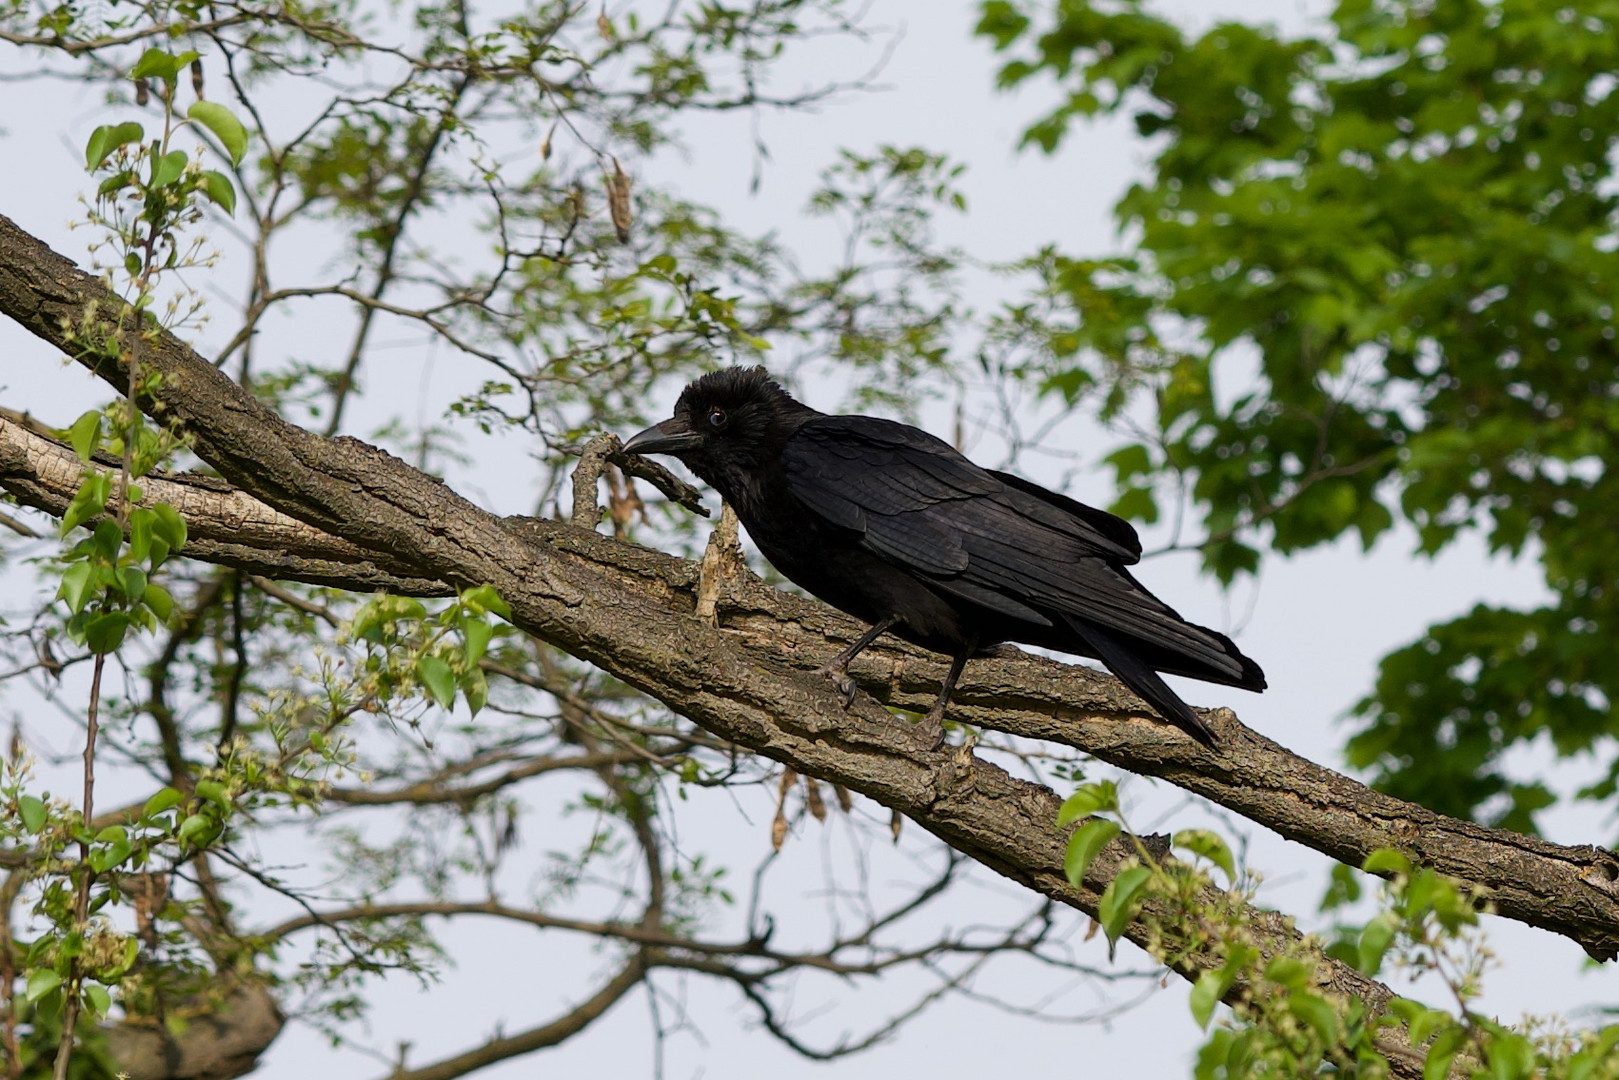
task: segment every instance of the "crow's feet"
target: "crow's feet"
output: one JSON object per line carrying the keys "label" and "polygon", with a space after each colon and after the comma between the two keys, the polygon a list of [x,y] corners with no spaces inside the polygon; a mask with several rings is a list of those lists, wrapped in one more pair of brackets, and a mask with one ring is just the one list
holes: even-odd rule
{"label": "crow's feet", "polygon": [[857,683],[848,675],[847,664],[834,661],[817,669],[816,674],[829,678],[842,699],[844,709],[851,708],[858,689]]}
{"label": "crow's feet", "polygon": [[921,719],[922,728],[923,732],[931,735],[933,739],[930,750],[936,751],[942,748],[946,742],[946,732],[944,726],[944,717],[945,709],[942,703],[936,703]]}

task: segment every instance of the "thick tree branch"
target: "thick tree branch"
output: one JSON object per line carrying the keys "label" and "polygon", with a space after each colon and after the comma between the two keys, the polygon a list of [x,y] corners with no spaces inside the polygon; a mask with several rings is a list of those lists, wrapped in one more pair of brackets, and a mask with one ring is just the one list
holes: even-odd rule
{"label": "thick tree branch", "polygon": [[[1057,795],[960,750],[929,751],[927,737],[900,724],[867,696],[845,713],[830,686],[809,674],[835,640],[848,639],[854,624],[828,609],[745,580],[726,590],[716,607],[722,630],[694,617],[696,574],[691,564],[553,522],[502,522],[386,453],[352,439],[324,439],[281,420],[174,337],[153,331],[141,347],[147,369],[162,376],[139,403],[192,436],[196,451],[227,479],[281,514],[410,568],[409,576],[457,585],[492,584],[510,604],[516,625],[648,693],[717,735],[807,773],[857,790],[911,817],[951,846],[1038,892],[1091,914],[1127,852],[1117,843],[1094,862],[1082,889],[1070,886],[1063,872],[1065,836],[1053,827]],[[982,662],[961,695],[971,721],[1051,738],[1172,779],[1202,777],[1218,792],[1246,786],[1269,793],[1302,787],[1374,836],[1392,832],[1385,818],[1363,819],[1345,799],[1358,788],[1245,731],[1228,711],[1211,715],[1222,749],[1206,752],[1148,715],[1114,680],[1080,669],[1026,657]],[[1598,884],[1607,853],[1554,845],[1456,823],[1448,827],[1477,859],[1464,861],[1504,914],[1570,935],[1595,953],[1611,954],[1619,937],[1619,910],[1612,883]],[[0,310],[120,388],[124,367],[107,343],[117,341],[124,308],[99,283],[0,216]],[[912,701],[922,666],[935,681],[938,667],[909,650],[887,650],[876,690],[893,700]],[[1171,914],[1149,907],[1125,932],[1140,944],[1153,940],[1187,957],[1178,967],[1188,977],[1217,960],[1191,940],[1165,940],[1149,928]],[[1322,960],[1327,992],[1381,1009],[1390,991],[1335,960]],[[1311,821],[1294,819],[1287,798],[1253,798],[1255,820],[1301,838],[1317,832]],[[1274,950],[1299,947],[1300,936],[1281,915],[1250,908],[1250,922]],[[1492,855],[1567,884],[1527,892],[1500,871]],[[1419,1053],[1391,1044],[1396,1075],[1420,1075]],[[1389,837],[1432,865],[1455,854],[1412,849],[1421,828]],[[1403,821],[1444,822],[1417,807],[1402,804]],[[1324,850],[1341,846],[1341,838],[1315,837]]]}
{"label": "thick tree branch", "polygon": [[[1299,842],[1354,866],[1379,847],[1399,848],[1420,863],[1480,886],[1500,914],[1568,936],[1600,959],[1612,956],[1619,939],[1619,859],[1603,848],[1558,844],[1441,815],[1378,792],[1293,754],[1220,712],[1207,715],[1221,739],[1218,753],[1205,750],[1152,718],[1117,682],[1088,670],[1022,655],[974,661],[955,697],[951,715],[975,726],[1069,745],[1134,772],[1162,777]],[[211,480],[201,487],[178,477],[145,485],[155,499],[175,498],[195,537],[186,554],[259,572],[361,591],[382,587],[416,595],[445,595],[452,590],[442,581],[427,582],[396,559],[381,576],[362,548],[293,520]],[[730,640],[773,663],[808,672],[860,631],[853,622],[820,605],[770,588],[750,576],[726,581],[714,601]],[[648,602],[698,603],[697,569],[691,564],[547,522],[521,519],[508,522],[511,531],[534,545],[534,560],[572,558],[593,564]],[[0,484],[26,504],[59,515],[77,489],[79,461],[72,451],[0,416]],[[922,709],[934,696],[941,669],[932,656],[899,644],[874,647],[853,671],[865,689],[884,703]],[[229,536],[236,520],[254,521],[253,543],[227,544],[216,555],[205,539]]]}

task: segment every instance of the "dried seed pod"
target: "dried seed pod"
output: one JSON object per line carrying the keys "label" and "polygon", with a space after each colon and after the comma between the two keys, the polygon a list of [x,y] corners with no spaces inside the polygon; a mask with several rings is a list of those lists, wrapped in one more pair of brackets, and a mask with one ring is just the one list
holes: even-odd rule
{"label": "dried seed pod", "polygon": [[782,850],[788,831],[788,825],[783,809],[779,806],[772,823],[771,832],[771,844],[773,851],[778,852]]}
{"label": "dried seed pod", "polygon": [[890,830],[894,841],[897,845],[901,832],[903,820],[903,815],[897,810],[892,810],[891,815]]}
{"label": "dried seed pod", "polygon": [[630,229],[633,219],[631,203],[631,184],[629,178],[615,157],[613,161],[614,173],[605,179],[611,217],[614,225],[618,240],[622,243],[628,243],[630,236]]}
{"label": "dried seed pod", "polygon": [[849,791],[841,785],[837,784],[833,784],[833,789],[836,799],[841,811],[846,814],[852,812],[852,798]]}
{"label": "dried seed pod", "polygon": [[606,41],[613,43],[616,39],[616,34],[611,22],[608,17],[604,5],[597,17],[596,24],[599,35]]}
{"label": "dried seed pod", "polygon": [[781,850],[788,832],[788,825],[785,813],[785,803],[788,794],[797,783],[798,775],[792,768],[784,768],[778,787],[778,802],[771,830],[771,841],[773,850],[777,852]]}
{"label": "dried seed pod", "polygon": [[819,789],[819,785],[813,778],[806,776],[804,780],[806,805],[809,811],[818,822],[825,822],[827,815],[827,810]]}
{"label": "dried seed pod", "polygon": [[547,133],[541,145],[540,151],[542,156],[542,161],[548,162],[552,154],[552,149],[553,137],[558,123],[554,121]]}
{"label": "dried seed pod", "polygon": [[149,101],[149,89],[145,79],[137,79],[135,82],[135,99],[138,106],[145,107]]}
{"label": "dried seed pod", "polygon": [[200,57],[192,61],[190,66],[192,86],[196,97],[199,101],[204,99],[204,77]]}

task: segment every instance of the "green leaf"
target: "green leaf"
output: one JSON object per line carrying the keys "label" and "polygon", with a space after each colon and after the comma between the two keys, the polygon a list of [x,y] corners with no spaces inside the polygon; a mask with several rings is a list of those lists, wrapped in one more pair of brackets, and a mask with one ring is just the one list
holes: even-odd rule
{"label": "green leaf", "polygon": [[208,170],[201,174],[202,188],[205,195],[229,215],[233,215],[236,202],[236,192],[231,179],[219,171]]}
{"label": "green leaf", "polygon": [[1415,1015],[1406,1021],[1412,1045],[1419,1046],[1424,1044],[1437,1032],[1453,1024],[1453,1019],[1447,1013],[1414,1003],[1416,1007]]}
{"label": "green leaf", "polygon": [[121,645],[129,625],[129,615],[123,612],[110,612],[98,616],[90,620],[85,629],[85,643],[94,652],[103,655],[114,651]]}
{"label": "green leaf", "polygon": [[199,101],[191,106],[187,114],[188,118],[201,124],[214,134],[226,151],[233,165],[239,165],[245,155],[248,141],[247,130],[229,109],[215,102]]}
{"label": "green leaf", "polygon": [[1411,869],[1411,863],[1405,855],[1395,849],[1383,848],[1370,852],[1361,868],[1368,873],[1383,875],[1400,874],[1408,874]]}
{"label": "green leaf", "polygon": [[134,183],[136,178],[133,173],[128,170],[122,170],[103,180],[97,189],[97,197],[106,197]]}
{"label": "green leaf", "polygon": [[461,623],[461,629],[464,640],[466,657],[469,664],[477,664],[483,657],[494,631],[493,625],[476,618],[464,618]]}
{"label": "green leaf", "polygon": [[28,975],[26,990],[26,997],[29,1002],[36,1002],[47,994],[61,986],[63,977],[53,969],[46,968],[34,971]]}
{"label": "green leaf", "polygon": [[493,587],[488,585],[480,585],[466,591],[461,597],[462,603],[473,609],[482,609],[496,614],[509,621],[511,617],[510,608]]}
{"label": "green leaf", "polygon": [[1465,1029],[1458,1026],[1452,1026],[1441,1030],[1429,1048],[1424,1062],[1423,1075],[1424,1080],[1447,1080],[1453,1062],[1465,1038]]}
{"label": "green leaf", "polygon": [[225,785],[219,781],[203,779],[197,782],[195,786],[195,792],[199,797],[214,803],[223,809],[230,810],[231,802]]}
{"label": "green leaf", "polygon": [[1156,523],[1159,517],[1159,509],[1153,492],[1150,488],[1132,486],[1125,489],[1108,508],[1109,512],[1117,516],[1150,524]]}
{"label": "green leaf", "polygon": [[87,168],[92,171],[99,167],[114,150],[123,145],[143,139],[144,131],[140,123],[126,122],[115,125],[97,127],[92,133],[86,145],[86,158]]}
{"label": "green leaf", "polygon": [[161,622],[168,624],[173,617],[174,603],[171,595],[164,586],[148,582],[142,597],[142,601],[145,605]]}
{"label": "green leaf", "polygon": [[1069,881],[1077,888],[1081,887],[1086,870],[1103,847],[1121,832],[1121,826],[1116,822],[1103,818],[1093,818],[1073,834],[1069,841],[1065,861],[1065,872]]}
{"label": "green leaf", "polygon": [[1323,1044],[1330,1047],[1337,1044],[1339,1024],[1336,1012],[1329,1002],[1317,994],[1305,992],[1295,992],[1288,996],[1288,1010],[1299,1020],[1314,1030]]}
{"label": "green leaf", "polygon": [[455,697],[455,680],[453,672],[449,664],[438,656],[425,656],[417,663],[417,674],[433,700],[443,708],[448,709],[453,705]]}
{"label": "green leaf", "polygon": [[1172,845],[1207,859],[1224,872],[1229,882],[1235,883],[1237,877],[1233,857],[1227,845],[1219,835],[1207,829],[1191,829],[1178,832],[1172,837]]}
{"label": "green leaf", "polygon": [[166,786],[153,795],[147,802],[143,809],[143,817],[152,818],[169,810],[183,802],[185,797],[182,792],[172,787]]}
{"label": "green leaf", "polygon": [[481,669],[473,667],[460,680],[461,690],[472,715],[476,716],[487,702],[488,696],[487,681]]}
{"label": "green leaf", "polygon": [[85,464],[89,464],[98,445],[102,428],[103,416],[100,410],[91,410],[80,416],[69,430],[69,440],[76,453]]}
{"label": "green leaf", "polygon": [[1533,1047],[1529,1040],[1519,1035],[1504,1032],[1496,1035],[1488,1044],[1486,1050],[1492,1080],[1523,1080],[1533,1076],[1535,1059]]}
{"label": "green leaf", "polygon": [[48,814],[46,804],[37,797],[25,794],[18,796],[18,811],[25,829],[31,834],[38,834],[46,824]]}
{"label": "green leaf", "polygon": [[1200,1029],[1207,1030],[1215,1008],[1222,999],[1226,988],[1220,970],[1205,970],[1194,984],[1190,996],[1190,1006],[1194,1019]]}
{"label": "green leaf", "polygon": [[1357,968],[1370,977],[1376,977],[1387,950],[1391,947],[1396,931],[1395,921],[1392,915],[1384,914],[1375,918],[1364,927],[1359,938]]}
{"label": "green leaf", "polygon": [[1306,986],[1311,970],[1300,958],[1281,956],[1272,960],[1266,967],[1264,972],[1266,979],[1291,990],[1299,990]]}
{"label": "green leaf", "polygon": [[123,545],[122,531],[117,521],[108,518],[99,522],[94,530],[92,544],[94,550],[109,566],[117,561]]}
{"label": "green leaf", "polygon": [[111,476],[104,473],[96,473],[86,476],[64,514],[58,535],[65,538],[78,526],[104,511],[106,501],[111,492]]}
{"label": "green leaf", "polygon": [[64,573],[57,595],[58,599],[65,600],[71,613],[77,615],[85,606],[91,594],[91,585],[94,575],[94,566],[85,560],[71,565]]}
{"label": "green leaf", "polygon": [[132,846],[126,839],[106,847],[97,847],[91,851],[89,862],[95,873],[105,873],[119,866],[128,858],[132,851]]}
{"label": "green leaf", "polygon": [[219,832],[219,823],[212,817],[206,814],[195,814],[184,818],[177,832],[177,839],[183,843],[189,843],[196,847],[204,847]]}
{"label": "green leaf", "polygon": [[1118,812],[1117,786],[1111,779],[1083,785],[1061,805],[1057,820],[1058,827],[1063,827],[1081,818],[1100,812]]}
{"label": "green leaf", "polygon": [[152,508],[155,515],[152,535],[165,541],[168,545],[171,553],[177,553],[183,548],[188,535],[187,528],[184,521],[174,507],[166,503],[160,503]]}
{"label": "green leaf", "polygon": [[1120,872],[1107,887],[1099,903],[1099,919],[1111,949],[1116,943],[1140,902],[1139,893],[1151,877],[1152,871],[1146,866],[1135,866]]}
{"label": "green leaf", "polygon": [[135,566],[120,567],[117,575],[120,589],[129,600],[134,603],[141,603],[148,585],[145,571]]}
{"label": "green leaf", "polygon": [[[186,53],[178,56],[156,47],[147,50],[130,70],[129,77],[133,80],[155,77],[172,84],[176,81],[180,69],[196,57],[196,53]],[[188,58],[182,62],[182,56]]]}
{"label": "green leaf", "polygon": [[83,995],[85,1004],[95,1018],[100,1019],[105,1018],[111,1009],[111,998],[107,989],[99,984],[92,982],[86,982],[83,986]]}
{"label": "green leaf", "polygon": [[154,159],[150,187],[156,189],[168,187],[180,178],[189,162],[189,156],[183,151],[173,151]]}

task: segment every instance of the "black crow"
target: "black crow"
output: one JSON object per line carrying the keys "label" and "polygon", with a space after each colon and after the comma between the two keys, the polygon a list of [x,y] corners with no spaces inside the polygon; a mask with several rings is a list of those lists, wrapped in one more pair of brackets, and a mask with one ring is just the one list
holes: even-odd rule
{"label": "black crow", "polygon": [[1121,519],[1009,474],[980,468],[939,439],[909,425],[867,416],[823,414],[795,400],[760,368],[732,368],[705,375],[684,388],[671,418],[634,436],[624,447],[627,452],[672,454],[725,497],[763,554],[785,577],[832,605],[871,624],[870,630],[822,668],[851,703],[856,689],[846,670],[854,657],[886,631],[953,658],[938,698],[925,719],[940,732],[946,703],[969,657],[1000,642],[1015,641],[1098,659],[1161,715],[1205,745],[1213,745],[1213,734],[1157,674],[1161,671],[1258,691],[1266,686],[1262,670],[1221,633],[1189,623],[1141,586],[1124,567],[1138,561],[1141,549],[1134,529]]}

